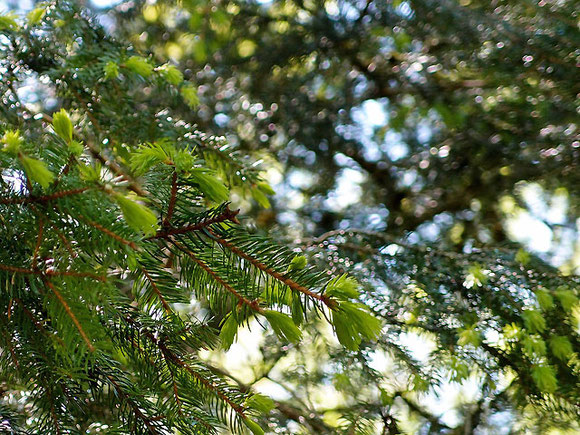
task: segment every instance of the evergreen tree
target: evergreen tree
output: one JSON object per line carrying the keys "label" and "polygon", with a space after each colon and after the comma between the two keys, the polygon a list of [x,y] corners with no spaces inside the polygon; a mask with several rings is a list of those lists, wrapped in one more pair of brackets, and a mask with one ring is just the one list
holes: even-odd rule
{"label": "evergreen tree", "polygon": [[[358,284],[345,276],[335,277],[307,265],[306,258],[247,230],[227,203],[230,189],[240,195],[252,195],[265,204],[272,190],[260,177],[258,165],[231,149],[223,138],[207,136],[173,114],[172,106],[197,105],[196,90],[172,64],[157,65],[148,57],[109,37],[97,22],[72,3],[59,1],[39,6],[22,19],[8,13],[0,16],[1,119],[0,238],[0,361],[3,395],[1,409],[3,431],[13,433],[213,433],[226,426],[235,432],[264,433],[254,418],[275,405],[269,399],[233,385],[197,357],[200,350],[231,346],[239,328],[253,320],[270,327],[283,343],[298,343],[302,336],[299,326],[320,316],[329,318],[340,341],[351,350],[379,335],[381,324],[359,300]],[[179,310],[179,305],[194,306],[196,310]]]}
{"label": "evergreen tree", "polygon": [[[138,412],[153,425],[179,427],[184,433],[231,416],[234,431],[252,419],[285,433],[435,433],[579,430],[579,318],[577,264],[561,247],[577,237],[577,60],[578,34],[575,2],[402,1],[205,0],[158,2],[124,2],[101,18],[119,39],[130,41],[141,53],[113,40],[71,6],[38,8],[22,21],[3,15],[2,126],[5,193],[3,238],[6,287],[24,289],[15,297],[4,296],[3,376],[13,374],[21,382],[5,381],[4,420],[14,428],[20,421],[32,431],[50,431],[56,413],[61,429],[126,432],[149,429]],[[232,190],[232,199],[252,198],[254,205],[268,205],[270,189],[242,150],[260,159],[275,153],[286,171],[281,190],[304,199],[298,208],[273,200],[273,210],[256,210],[259,232],[278,221],[275,236],[304,249],[305,258],[279,248],[234,222],[240,216],[219,204],[227,198],[220,181]],[[237,377],[218,364],[200,361],[199,352],[219,333],[226,349],[237,329],[266,319],[270,323],[252,379]],[[536,257],[511,239],[510,219],[524,212],[543,220],[562,243],[559,250]],[[342,304],[342,312],[332,311],[325,302],[280,286],[280,274],[317,294],[354,302],[353,281],[339,277],[349,271],[363,282],[362,299],[385,326],[376,342],[367,340],[378,326],[360,305]],[[302,340],[287,347],[280,342],[298,338],[288,318],[258,313],[231,293],[231,288],[263,310],[291,308],[296,324],[309,307],[331,317],[343,347],[326,334],[326,319],[313,315],[301,326]],[[332,201],[345,178],[357,173],[362,195],[350,206]],[[553,219],[528,197],[532,187],[544,200],[568,203],[563,219]],[[263,379],[287,389],[292,399],[272,401],[252,393]],[[449,383],[468,391],[456,404],[432,403],[434,394],[446,395]],[[76,351],[48,352],[44,329]],[[92,351],[57,295],[44,284],[43,274],[60,294],[96,351]],[[41,378],[14,373],[15,359],[24,367],[32,346],[33,369]],[[303,268],[306,261],[340,276],[334,281]],[[204,131],[228,136],[228,141],[194,132],[193,122]],[[151,336],[167,347],[192,370],[184,369]],[[370,127],[359,121],[362,116],[382,114]],[[170,208],[174,172],[177,178],[176,203]],[[62,192],[90,186],[90,190],[60,197]],[[239,415],[231,404],[242,406],[249,419]],[[125,393],[120,393],[105,375],[110,374]],[[451,407],[455,423],[438,405]],[[215,275],[179,247],[184,246]],[[70,140],[67,115],[75,126]],[[100,161],[106,169],[87,171]],[[29,314],[19,307],[18,301],[26,301]],[[78,156],[65,172],[70,154]]]}
{"label": "evergreen tree", "polygon": [[[331,433],[350,430],[427,432],[532,430],[544,433],[554,426],[578,431],[578,294],[578,252],[578,82],[578,51],[577,2],[463,1],[272,0],[171,1],[123,3],[109,16],[118,20],[114,32],[128,36],[136,46],[149,49],[160,63],[172,59],[199,88],[200,105],[195,113],[183,115],[258,156],[275,152],[284,169],[283,195],[272,211],[258,213],[258,223],[265,228],[278,224],[277,233],[306,247],[322,266],[354,273],[365,283],[365,297],[388,326],[377,346],[366,347],[357,355],[332,346],[318,336],[309,336],[291,356],[297,368],[317,360],[315,368],[277,373],[276,379],[302,401],[301,412],[318,418],[301,422],[306,431]],[[516,235],[514,220],[524,216],[553,237],[552,249],[534,256],[525,240],[537,235]],[[467,393],[446,413],[426,400],[446,384],[477,385],[477,394]],[[291,355],[279,351],[273,340],[262,347],[265,368],[256,379]],[[339,403],[327,404],[316,395],[331,382]],[[275,423],[291,431],[294,417],[278,412]],[[355,200],[339,202],[345,185],[355,192]],[[417,358],[417,347],[434,346],[427,359]],[[408,336],[423,337],[419,345],[409,345]],[[560,359],[560,344],[569,358]],[[389,362],[377,369],[380,358]]]}

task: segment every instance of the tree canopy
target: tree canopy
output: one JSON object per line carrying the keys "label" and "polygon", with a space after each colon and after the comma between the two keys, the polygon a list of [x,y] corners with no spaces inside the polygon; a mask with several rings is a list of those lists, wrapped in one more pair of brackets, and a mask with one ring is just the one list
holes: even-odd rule
{"label": "tree canopy", "polygon": [[[282,433],[505,433],[515,431],[579,430],[580,372],[580,317],[578,265],[579,57],[580,32],[575,2],[311,0],[187,0],[119,3],[115,8],[83,10],[74,2],[43,3],[23,16],[0,15],[1,48],[2,226],[0,264],[2,317],[1,372],[5,391],[1,412],[7,429],[49,433],[174,433],[204,433],[222,430]],[[230,357],[258,339],[257,354],[247,361]]]}

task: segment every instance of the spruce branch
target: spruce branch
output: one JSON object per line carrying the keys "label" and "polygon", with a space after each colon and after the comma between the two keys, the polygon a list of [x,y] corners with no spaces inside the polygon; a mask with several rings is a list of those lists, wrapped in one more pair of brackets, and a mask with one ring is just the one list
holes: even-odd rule
{"label": "spruce branch", "polygon": [[245,252],[230,242],[222,238],[209,228],[208,232],[213,236],[213,240],[220,244],[239,257],[244,259],[251,263],[252,265],[286,285],[293,290],[297,291],[322,302],[330,309],[335,309],[337,306],[337,302],[328,296],[323,294],[317,294],[284,275],[276,271]]}
{"label": "spruce branch", "polygon": [[61,294],[47,277],[43,276],[42,279],[44,283],[54,294],[57,298],[76,327],[85,343],[86,343],[88,348],[91,353],[96,350],[94,346],[91,342],[76,316],[66,301]]}
{"label": "spruce branch", "polygon": [[[213,382],[207,379],[180,357],[177,353],[173,351],[166,345],[164,340],[159,338],[154,334],[144,329],[143,333],[151,343],[153,343],[160,351],[165,361],[185,371],[210,390],[219,398],[234,410],[235,413],[243,419],[247,418],[244,407],[234,402]],[[136,324],[135,320],[127,316],[125,320],[132,324]],[[176,385],[174,383],[173,387],[175,396],[178,399],[178,395],[176,391]],[[205,422],[198,420],[209,429],[211,429]]]}
{"label": "spruce branch", "polygon": [[163,341],[155,339],[162,353],[166,359],[172,362],[186,371],[205,386],[216,394],[220,399],[226,403],[243,419],[247,418],[244,407],[234,402],[225,394],[212,382],[203,376],[184,361],[177,355],[169,350]]}
{"label": "spruce branch", "polygon": [[143,422],[151,434],[162,434],[154,424],[157,419],[147,416],[141,409],[138,403],[135,402],[131,395],[124,391],[117,381],[109,374],[105,374],[105,376],[113,386],[118,393],[124,400],[134,410],[135,416]]}
{"label": "spruce branch", "polygon": [[27,307],[25,303],[24,304],[20,298],[12,298],[22,310],[24,314],[28,317],[39,331],[48,338],[56,340],[60,346],[64,348],[64,343],[62,339],[54,334],[50,334],[42,324],[35,316]]}
{"label": "spruce branch", "polygon": [[[92,156],[112,171],[116,175],[128,181],[128,188],[140,196],[147,196],[148,193],[124,171],[120,164],[113,159],[103,156],[101,148],[87,139],[86,144]],[[53,117],[43,112],[40,117],[52,125],[53,122]],[[81,131],[74,129],[74,133],[81,141],[85,138]]]}
{"label": "spruce branch", "polygon": [[[94,157],[95,157],[105,165],[111,169],[114,173],[129,182],[129,189],[141,196],[146,196],[147,192],[135,181],[132,178],[115,159],[108,159],[103,157],[102,152],[96,145],[91,142],[87,141],[87,145]],[[75,97],[81,104],[91,123],[99,135],[103,135],[103,129],[83,98],[71,87],[69,88]],[[79,133],[76,133],[81,137],[83,136]]]}
{"label": "spruce branch", "polygon": [[0,270],[4,270],[10,272],[28,275],[36,275],[49,277],[56,276],[56,277],[63,276],[67,276],[81,278],[90,278],[99,281],[104,282],[108,279],[105,275],[100,275],[88,272],[83,272],[63,270],[46,269],[46,270],[33,269],[29,269],[21,267],[3,264],[0,264]]}
{"label": "spruce branch", "polygon": [[181,251],[185,253],[189,258],[209,275],[227,291],[233,295],[238,301],[240,306],[243,305],[247,306],[252,310],[260,314],[263,310],[260,308],[258,300],[251,301],[242,295],[221,277],[207,264],[198,258],[193,252],[183,245],[175,240],[171,240],[172,244]]}
{"label": "spruce branch", "polygon": [[161,292],[153,279],[150,275],[145,268],[142,267],[141,269],[145,277],[146,277],[154,291],[157,295],[163,306],[167,314],[173,313],[169,305],[163,296]]}
{"label": "spruce branch", "polygon": [[177,185],[178,177],[177,172],[174,168],[172,175],[171,191],[171,195],[168,207],[166,216],[163,222],[163,226],[165,227],[170,225],[171,218],[172,218],[175,205],[177,198],[178,183]]}
{"label": "spruce branch", "polygon": [[236,223],[239,223],[236,217],[239,214],[240,210],[231,211],[227,205],[224,210],[217,215],[209,218],[207,218],[198,223],[182,227],[174,228],[172,227],[158,231],[155,235],[148,238],[147,240],[158,239],[164,239],[176,235],[184,234],[205,229],[214,224],[229,221]]}
{"label": "spruce branch", "polygon": [[39,196],[30,196],[11,198],[0,198],[0,204],[5,204],[7,205],[14,204],[43,203],[53,201],[64,197],[81,194],[92,188],[90,187],[83,187],[80,188],[56,192],[52,194]]}
{"label": "spruce branch", "polygon": [[33,254],[32,262],[32,266],[35,270],[36,268],[36,264],[39,252],[39,250],[41,246],[43,238],[44,226],[44,220],[41,216],[38,221],[38,230],[37,239]]}
{"label": "spruce branch", "polygon": [[119,235],[98,223],[88,219],[82,216],[79,216],[79,219],[86,223],[86,224],[95,228],[110,237],[114,239],[122,244],[129,246],[129,247],[134,250],[138,252],[139,248],[135,242],[125,239]]}

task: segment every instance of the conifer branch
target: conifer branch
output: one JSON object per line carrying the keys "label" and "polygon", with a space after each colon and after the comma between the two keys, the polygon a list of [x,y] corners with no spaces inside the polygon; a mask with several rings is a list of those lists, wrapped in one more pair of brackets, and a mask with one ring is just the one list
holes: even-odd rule
{"label": "conifer branch", "polygon": [[25,274],[29,274],[38,275],[42,274],[42,272],[37,270],[28,269],[20,267],[2,264],[0,264],[0,270],[4,270],[10,272]]}
{"label": "conifer branch", "polygon": [[132,241],[124,239],[124,238],[103,226],[82,216],[79,216],[80,219],[89,225],[95,228],[119,242],[128,246],[134,250],[138,250],[138,246]]}
{"label": "conifer branch", "polygon": [[134,192],[138,195],[143,197],[149,195],[139,184],[134,181],[127,175],[123,169],[115,160],[104,157],[100,149],[90,141],[87,141],[86,144],[94,158],[95,158],[104,165],[108,168],[116,175],[128,181],[128,189]]}
{"label": "conifer branch", "polygon": [[337,304],[334,300],[327,296],[315,293],[282,274],[274,270],[234,245],[230,242],[222,238],[210,229],[207,231],[213,235],[215,241],[229,250],[239,257],[246,260],[259,269],[286,285],[293,290],[297,291],[322,302],[329,308],[332,309],[336,308]]}
{"label": "conifer branch", "polygon": [[41,216],[38,222],[38,229],[37,240],[33,254],[32,262],[33,268],[36,268],[36,264],[39,252],[40,247],[42,243],[44,227],[44,220]]}
{"label": "conifer branch", "polygon": [[179,394],[177,384],[174,376],[173,371],[170,370],[170,375],[171,375],[173,391],[174,397],[178,406],[178,411],[180,415],[183,415],[182,408],[181,399],[180,401]]}
{"label": "conifer branch", "polygon": [[[194,377],[217,395],[222,400],[230,406],[241,418],[246,418],[245,412],[243,407],[233,402],[214,384],[206,379],[197,372],[189,365],[167,347],[164,342],[148,331],[144,329],[143,333],[161,352],[163,358],[169,366],[170,363],[184,370]],[[181,407],[181,402],[178,395],[176,384],[172,373],[173,386],[174,394],[176,399],[176,403]],[[212,429],[204,420],[195,419],[204,425],[207,429],[212,430]],[[131,317],[124,318],[130,323],[136,325],[136,323]]]}
{"label": "conifer branch", "polygon": [[[91,142],[87,140],[86,145],[89,149],[91,155],[117,175],[121,177],[129,182],[128,188],[134,192],[141,196],[147,196],[148,193],[137,183],[132,180],[130,176],[126,174],[122,167],[113,159],[109,159],[103,156],[99,147]],[[52,124],[53,119],[50,115],[43,113],[41,115],[44,120]],[[77,137],[82,140],[83,138],[82,132],[75,129],[74,132]]]}
{"label": "conifer branch", "polygon": [[50,280],[43,276],[43,281],[48,288],[53,292],[65,310],[67,314],[71,319],[75,325],[81,336],[87,345],[88,348],[91,353],[96,350],[81,325],[79,321],[62,295],[50,281]]}
{"label": "conifer branch", "polygon": [[94,279],[98,281],[104,282],[108,279],[106,276],[94,274],[95,273],[85,272],[70,271],[54,270],[50,269],[46,270],[30,269],[9,265],[4,264],[0,264],[0,270],[4,270],[9,272],[32,275],[49,276],[66,276],[82,278],[89,278]]}
{"label": "conifer branch", "polygon": [[169,305],[163,296],[161,292],[157,286],[155,282],[145,268],[141,268],[142,272],[149,282],[152,288],[157,295],[163,306],[167,314],[173,313]]}
{"label": "conifer branch", "polygon": [[155,235],[148,238],[147,240],[163,238],[169,238],[170,236],[184,234],[195,231],[198,231],[208,227],[213,224],[227,221],[231,221],[235,223],[239,223],[236,217],[239,214],[240,210],[231,210],[227,207],[221,213],[213,217],[206,219],[201,222],[184,227],[164,229],[160,231]]}
{"label": "conifer branch", "polygon": [[124,398],[126,402],[130,405],[134,412],[136,417],[140,419],[147,427],[151,434],[162,434],[152,423],[153,419],[145,415],[141,410],[138,404],[134,402],[133,398],[123,390],[123,389],[110,374],[105,374],[106,377],[111,383],[117,392]]}
{"label": "conifer branch", "polygon": [[37,196],[28,196],[17,198],[0,198],[0,204],[7,204],[5,205],[14,204],[41,203],[52,201],[58,199],[69,196],[80,194],[90,189],[90,187],[84,187],[75,189],[57,192],[49,195]]}
{"label": "conifer branch", "polygon": [[163,222],[163,226],[170,226],[170,221],[172,217],[174,209],[176,203],[178,186],[177,183],[178,176],[177,175],[177,171],[174,169],[172,176],[171,195],[168,207],[167,214]]}
{"label": "conifer branch", "polygon": [[26,316],[29,318],[39,331],[49,338],[54,339],[64,348],[64,341],[59,337],[53,334],[50,334],[43,325],[39,322],[31,311],[25,305],[20,298],[14,298],[14,300],[20,307]]}
{"label": "conifer branch", "polygon": [[260,307],[257,300],[252,301],[246,298],[242,295],[223,279],[212,269],[207,264],[201,260],[190,250],[181,244],[174,240],[171,241],[173,245],[183,252],[225,289],[235,297],[238,299],[240,305],[245,305],[249,307],[254,311],[259,313],[263,311]]}
{"label": "conifer branch", "polygon": [[[164,345],[162,350],[161,341],[154,335],[147,331],[144,331],[144,335],[156,346],[159,348],[164,359],[168,366],[168,369],[171,375],[173,394],[176,402],[179,408],[178,410],[180,415],[183,415],[182,408],[181,399],[179,399],[179,394],[173,373],[169,365],[168,355],[174,356],[176,358],[180,359]],[[156,365],[155,363],[148,354],[135,340],[131,339],[131,343],[143,356],[147,356],[151,365]],[[211,432],[213,428],[208,423],[195,417],[195,420],[203,425],[207,429]],[[130,317],[125,317],[128,323],[135,325],[138,324]],[[168,352],[167,356],[164,350]],[[173,358],[171,360],[174,365]]]}
{"label": "conifer branch", "polygon": [[103,275],[100,275],[88,272],[67,271],[53,270],[49,269],[42,272],[48,276],[66,276],[82,278],[90,278],[98,281],[105,282],[107,281],[107,276]]}
{"label": "conifer branch", "polygon": [[234,402],[229,398],[212,382],[208,380],[196,371],[177,355],[169,350],[163,341],[157,340],[155,341],[165,358],[182,368],[190,374],[205,386],[214,392],[217,396],[231,407],[241,418],[245,419],[246,415],[244,411],[244,407]]}

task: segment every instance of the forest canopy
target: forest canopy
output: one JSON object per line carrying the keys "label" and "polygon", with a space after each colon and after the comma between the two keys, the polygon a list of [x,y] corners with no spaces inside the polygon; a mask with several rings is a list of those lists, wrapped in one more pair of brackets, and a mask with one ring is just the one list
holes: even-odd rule
{"label": "forest canopy", "polygon": [[575,1],[288,0],[60,1],[49,2],[0,2],[0,323],[0,426],[10,433],[308,433],[325,434],[468,433],[577,433],[580,429],[579,177],[580,21]]}

